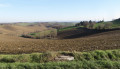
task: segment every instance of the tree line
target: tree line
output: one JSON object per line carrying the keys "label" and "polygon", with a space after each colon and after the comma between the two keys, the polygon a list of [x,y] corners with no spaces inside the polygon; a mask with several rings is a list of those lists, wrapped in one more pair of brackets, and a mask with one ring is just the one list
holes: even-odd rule
{"label": "tree line", "polygon": [[94,21],[90,21],[92,20],[88,21],[81,21],[81,22],[76,24],[75,26],[78,27],[78,26],[82,26],[86,28],[93,29],[95,24],[97,23]]}
{"label": "tree line", "polygon": [[[104,22],[104,20],[98,21],[97,22],[95,21],[89,20],[91,21],[82,21],[79,23],[75,24],[76,27],[82,27],[90,29],[110,29],[113,23],[111,22]],[[98,26],[94,26],[97,25],[98,24]]]}

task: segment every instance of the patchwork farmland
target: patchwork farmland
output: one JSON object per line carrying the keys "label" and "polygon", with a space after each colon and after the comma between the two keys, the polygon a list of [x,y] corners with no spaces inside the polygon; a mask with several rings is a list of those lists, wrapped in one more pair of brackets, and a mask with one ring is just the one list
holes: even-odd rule
{"label": "patchwork farmland", "polygon": [[116,49],[120,48],[120,30],[116,30],[114,31],[103,32],[101,33],[95,34],[88,36],[87,36],[81,38],[67,39],[62,40],[64,39],[57,39],[53,40],[45,39],[34,39],[26,38],[15,36],[13,36],[5,34],[0,34],[0,53],[7,54],[15,54],[30,53],[40,52],[53,51],[85,51],[100,50],[115,49]]}

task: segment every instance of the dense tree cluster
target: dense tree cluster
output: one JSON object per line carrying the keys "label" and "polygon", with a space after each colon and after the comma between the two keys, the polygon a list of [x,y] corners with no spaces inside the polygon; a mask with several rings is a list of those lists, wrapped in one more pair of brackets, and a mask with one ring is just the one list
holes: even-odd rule
{"label": "dense tree cluster", "polygon": [[103,23],[104,21],[105,20],[101,20],[96,23]]}
{"label": "dense tree cluster", "polygon": [[95,24],[97,23],[94,21],[90,21],[92,20],[88,21],[81,21],[81,22],[76,24],[75,26],[78,26],[76,27],[80,26],[84,26],[86,28],[93,29]]}
{"label": "dense tree cluster", "polygon": [[[82,27],[90,29],[110,29],[113,23],[114,22],[104,22],[104,20],[97,21],[93,21],[89,20],[91,21],[81,21],[81,22],[76,24],[75,26],[77,27],[81,26],[79,27]],[[120,20],[120,19],[116,19],[118,20],[113,20],[117,22]],[[95,27],[95,25],[96,25],[96,26]]]}

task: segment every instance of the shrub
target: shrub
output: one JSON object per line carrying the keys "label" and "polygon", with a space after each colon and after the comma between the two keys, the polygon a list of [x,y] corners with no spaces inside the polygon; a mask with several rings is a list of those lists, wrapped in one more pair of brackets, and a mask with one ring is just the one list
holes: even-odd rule
{"label": "shrub", "polygon": [[71,56],[75,55],[74,54],[73,52],[61,52],[62,55]]}
{"label": "shrub", "polygon": [[31,54],[30,57],[31,61],[30,59],[31,62],[35,62],[39,63],[40,62],[39,55],[41,54]]}
{"label": "shrub", "polygon": [[108,55],[108,59],[112,60],[116,60],[116,58],[114,54],[113,55],[112,51],[106,51],[107,55]]}
{"label": "shrub", "polygon": [[82,53],[74,53],[74,55],[73,55],[75,59],[75,60],[80,61],[86,60],[83,58],[83,57]]}
{"label": "shrub", "polygon": [[100,30],[101,29],[105,29],[104,25],[105,27],[105,24],[101,24],[96,28]]}
{"label": "shrub", "polygon": [[34,62],[41,63],[50,61],[54,59],[54,56],[50,53],[45,53],[41,54],[31,54],[30,56],[31,62]]}
{"label": "shrub", "polygon": [[87,60],[92,60],[93,58],[91,54],[89,53],[83,53],[84,59]]}
{"label": "shrub", "polygon": [[93,52],[92,51],[92,56],[93,56],[95,60],[107,60],[108,59],[107,56],[106,52],[101,50],[97,50]]}
{"label": "shrub", "polygon": [[0,62],[9,63],[14,63],[16,61],[14,59],[10,58],[2,57],[4,58],[0,59]]}

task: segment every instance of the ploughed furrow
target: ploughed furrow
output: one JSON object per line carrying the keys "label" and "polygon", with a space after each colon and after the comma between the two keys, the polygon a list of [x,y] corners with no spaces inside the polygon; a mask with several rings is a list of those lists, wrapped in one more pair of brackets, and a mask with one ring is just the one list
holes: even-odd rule
{"label": "ploughed furrow", "polygon": [[[86,51],[99,50],[114,49],[120,49],[120,30],[116,30],[114,31],[103,32],[101,33],[95,34],[88,36],[80,38],[71,39],[57,40],[40,39],[33,39],[25,38],[14,36],[12,36],[8,35],[0,34],[0,53],[14,54],[27,53],[39,52],[54,51]],[[76,32],[78,32],[77,30]]]}

